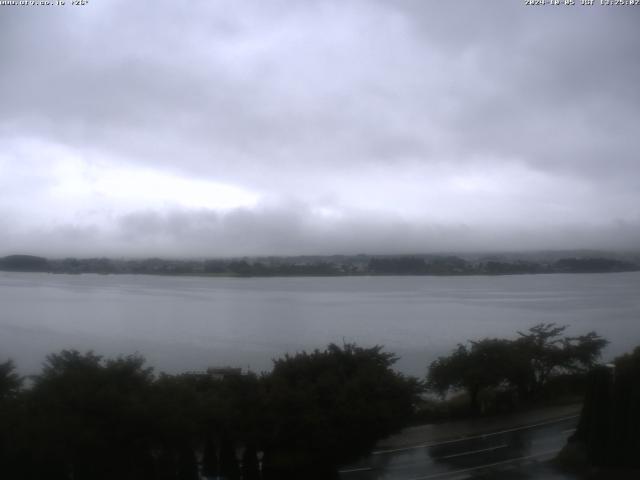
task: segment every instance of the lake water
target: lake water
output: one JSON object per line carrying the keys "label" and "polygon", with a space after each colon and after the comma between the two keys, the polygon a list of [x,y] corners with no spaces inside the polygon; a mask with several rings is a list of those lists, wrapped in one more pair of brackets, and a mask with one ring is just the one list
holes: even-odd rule
{"label": "lake water", "polygon": [[173,372],[228,365],[248,367],[255,371],[270,369],[271,359],[293,351],[324,347],[330,342],[355,342],[363,346],[381,344],[402,357],[396,367],[407,374],[423,375],[429,362],[464,340],[492,336],[514,337],[517,332],[544,321],[569,325],[568,334],[579,334],[594,330],[611,341],[605,359],[627,351],[640,344],[640,273],[573,275],[542,275],[450,277],[215,278],[118,275],[61,275],[0,272],[0,361],[11,356],[24,374],[37,372],[46,355],[64,348],[89,349],[107,355],[142,353],[156,369]]}

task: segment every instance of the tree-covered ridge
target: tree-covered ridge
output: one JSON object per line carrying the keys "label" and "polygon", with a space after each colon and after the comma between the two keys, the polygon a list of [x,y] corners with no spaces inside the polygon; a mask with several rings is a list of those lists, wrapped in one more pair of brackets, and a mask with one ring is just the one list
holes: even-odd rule
{"label": "tree-covered ridge", "polygon": [[253,276],[263,277],[274,276],[336,276],[359,275],[500,275],[554,273],[600,273],[636,271],[640,270],[640,258],[632,257],[615,258],[592,256],[532,259],[528,258],[485,256],[464,258],[452,255],[392,256],[345,255],[296,257],[264,257],[229,259],[184,260],[153,258],[132,260],[101,258],[76,258],[50,259],[28,255],[12,255],[0,258],[0,270],[11,271],[63,273],[108,273],[170,275]]}

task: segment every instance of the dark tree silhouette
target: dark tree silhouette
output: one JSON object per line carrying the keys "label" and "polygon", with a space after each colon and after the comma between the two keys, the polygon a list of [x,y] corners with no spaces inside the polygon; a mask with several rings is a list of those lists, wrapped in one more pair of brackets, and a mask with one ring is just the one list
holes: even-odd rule
{"label": "dark tree silhouette", "polygon": [[535,399],[547,384],[550,378],[556,375],[571,373],[586,373],[595,363],[604,347],[608,342],[593,332],[578,337],[561,337],[567,327],[543,323],[530,328],[527,333],[519,333],[519,338],[514,340],[504,339],[486,339],[468,342],[470,346],[459,344],[449,356],[440,357],[429,366],[427,384],[431,390],[444,395],[451,390],[464,389],[469,395],[471,412],[475,414],[480,412],[479,395],[483,389],[502,386],[516,389],[521,399],[528,401]]}
{"label": "dark tree silhouette", "polygon": [[134,356],[106,361],[91,352],[84,354],[74,351],[64,351],[59,354],[49,356],[41,374],[35,377],[33,388],[30,393],[31,407],[29,411],[35,444],[33,449],[41,457],[32,464],[34,477],[46,474],[47,478],[53,478],[45,471],[51,467],[63,478],[73,477],[77,480],[85,479],[138,478],[148,478],[150,467],[148,430],[150,419],[147,414],[148,388],[152,380],[151,371],[143,367],[144,359]]}
{"label": "dark tree silhouette", "polygon": [[627,468],[640,468],[640,376],[640,346],[631,353],[618,357],[612,365],[594,368],[589,375],[588,389],[577,430],[571,441],[582,445],[590,465],[600,467]]}
{"label": "dark tree silhouette", "polygon": [[444,395],[451,389],[463,389],[468,393],[470,402],[470,409],[473,414],[480,413],[479,394],[485,388],[498,386],[508,379],[510,371],[510,365],[504,362],[511,356],[512,345],[508,340],[494,339],[485,339],[480,341],[470,342],[470,346],[459,344],[450,356],[439,358],[430,365],[427,384],[430,389]]}
{"label": "dark tree silhouette", "polygon": [[535,398],[546,384],[552,375],[563,373],[585,373],[595,364],[608,341],[599,336],[594,332],[575,337],[562,337],[567,327],[557,325],[553,323],[543,323],[530,328],[527,333],[518,332],[520,337],[513,344],[514,348],[512,356],[509,360],[514,367],[515,376],[510,379],[517,385],[520,394],[529,399]]}
{"label": "dark tree silhouette", "polygon": [[8,360],[5,362],[0,364],[0,402],[7,399],[14,398],[19,392],[23,383],[23,379],[15,372],[15,365],[12,360]]}
{"label": "dark tree silhouette", "polygon": [[306,475],[330,475],[336,466],[369,451],[377,440],[401,428],[411,417],[420,387],[417,381],[405,377],[390,368],[397,359],[393,354],[383,352],[382,347],[361,348],[349,343],[342,347],[332,344],[325,351],[303,352],[274,361],[273,373],[266,379],[268,408],[272,430],[264,465],[275,475],[284,478],[296,472],[307,471]]}

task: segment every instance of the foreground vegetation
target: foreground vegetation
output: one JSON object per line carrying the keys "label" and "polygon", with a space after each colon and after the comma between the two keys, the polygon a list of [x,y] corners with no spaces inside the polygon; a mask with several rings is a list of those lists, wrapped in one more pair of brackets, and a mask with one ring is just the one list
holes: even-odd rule
{"label": "foreground vegetation", "polygon": [[[640,349],[617,360],[615,371],[595,364],[606,342],[594,332],[575,337],[564,336],[565,327],[541,323],[511,339],[483,339],[463,344],[431,364],[424,382],[392,370],[396,357],[379,347],[363,348],[350,344],[285,356],[274,361],[273,371],[260,375],[229,368],[179,374],[155,374],[140,355],[107,359],[90,352],[64,351],[48,356],[40,373],[26,379],[19,376],[11,360],[0,364],[0,471],[6,479],[143,480],[195,480],[201,475],[231,479],[337,479],[337,467],[369,453],[377,441],[424,416],[425,405],[434,406],[425,391],[448,397],[463,391],[468,402],[465,412],[473,416],[534,405],[563,391],[559,386],[573,385],[580,394],[587,390],[585,409],[576,437],[587,463],[613,465],[636,465],[640,456],[638,407],[639,403]],[[452,412],[443,407],[445,400],[432,420],[447,418]]]}
{"label": "foreground vegetation", "polygon": [[608,342],[593,332],[574,337],[563,336],[566,327],[551,323],[536,325],[514,339],[487,338],[458,345],[450,355],[442,357],[431,363],[428,373],[428,388],[444,396],[452,392],[463,390],[469,399],[469,411],[473,414],[479,414],[487,409],[487,404],[481,401],[481,393],[491,393],[492,409],[512,410],[518,404],[532,404],[544,398],[568,391],[559,388],[558,378],[567,387],[579,392],[583,389],[585,376],[596,363]]}
{"label": "foreground vegetation", "polygon": [[598,366],[590,371],[584,405],[578,428],[559,458],[559,464],[588,474],[596,478],[640,478],[640,346],[632,352],[618,357],[612,364]]}
{"label": "foreground vegetation", "polygon": [[237,479],[242,469],[244,479],[335,478],[337,465],[350,461],[369,451],[377,441],[404,426],[410,420],[420,389],[419,383],[392,370],[395,357],[379,348],[360,348],[354,345],[330,345],[326,350],[287,356],[275,361],[272,372],[261,376],[240,373],[234,370],[156,376],[139,356],[105,359],[92,353],[65,351],[49,356],[41,372],[30,380],[31,385],[25,389],[11,362],[0,365],[0,471],[6,479],[124,480],[131,479],[196,480],[199,470],[206,475]]}

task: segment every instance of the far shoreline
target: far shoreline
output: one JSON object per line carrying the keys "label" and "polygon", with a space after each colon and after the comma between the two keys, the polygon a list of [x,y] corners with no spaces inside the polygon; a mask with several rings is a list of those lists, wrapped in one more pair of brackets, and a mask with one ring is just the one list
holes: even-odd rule
{"label": "far shoreline", "polygon": [[229,259],[165,259],[161,258],[127,259],[101,257],[52,259],[38,256],[20,254],[0,257],[0,271],[49,273],[56,274],[139,274],[161,276],[180,276],[222,278],[266,278],[396,276],[431,277],[496,276],[571,273],[575,274],[614,273],[640,271],[640,254],[610,254],[606,256],[584,255],[564,256],[546,253],[547,254],[455,255],[352,255],[273,257],[248,257]]}

